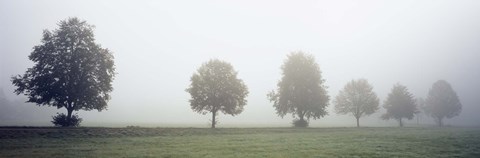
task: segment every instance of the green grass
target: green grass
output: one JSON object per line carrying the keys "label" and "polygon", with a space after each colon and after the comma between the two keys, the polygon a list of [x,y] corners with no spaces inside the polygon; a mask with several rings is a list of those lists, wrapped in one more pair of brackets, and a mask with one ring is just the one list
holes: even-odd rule
{"label": "green grass", "polygon": [[70,128],[66,129],[56,128],[0,128],[0,157],[480,157],[480,128],[417,128],[310,128],[306,129],[284,128],[237,128],[213,129],[185,128]]}

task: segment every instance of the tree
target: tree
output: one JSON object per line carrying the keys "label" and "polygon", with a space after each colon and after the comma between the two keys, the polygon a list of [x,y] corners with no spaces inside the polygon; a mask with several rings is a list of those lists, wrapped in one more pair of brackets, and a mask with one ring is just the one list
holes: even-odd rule
{"label": "tree", "polygon": [[372,114],[379,109],[379,100],[376,94],[372,91],[373,87],[370,85],[366,79],[360,79],[356,81],[353,80],[346,84],[344,88],[339,93],[334,101],[336,113],[341,114],[346,114],[351,113],[356,119],[357,123],[357,127],[359,127],[359,119],[363,116],[367,116]]}
{"label": "tree", "polygon": [[29,55],[29,59],[34,62],[34,67],[27,69],[26,74],[12,77],[12,83],[16,87],[15,92],[18,95],[22,93],[28,97],[28,102],[35,103],[40,106],[46,105],[67,109],[67,114],[64,118],[64,124],[57,124],[60,126],[75,126],[75,123],[71,123],[73,111],[84,110],[88,111],[94,109],[101,111],[107,108],[107,102],[110,98],[109,92],[113,91],[112,84],[115,73],[113,57],[112,53],[108,50],[95,43],[93,31],[93,26],[77,18],[70,18],[59,22],[59,28],[52,31],[44,30],[41,44],[34,47],[33,52]]}
{"label": "tree", "polygon": [[191,77],[191,85],[186,90],[192,97],[189,101],[193,111],[200,113],[204,115],[208,112],[212,113],[211,128],[215,128],[217,112],[221,111],[225,114],[229,114],[233,116],[241,113],[245,104],[247,103],[246,97],[248,94],[248,89],[241,79],[237,79],[237,72],[234,70],[232,65],[226,62],[216,59],[212,59],[201,66]]}
{"label": "tree", "polygon": [[277,85],[278,87],[277,92],[273,91],[267,95],[275,108],[278,115],[283,118],[287,113],[291,113],[293,117],[297,117],[300,119],[293,122],[296,127],[304,127],[308,126],[308,122],[305,119],[309,120],[310,118],[314,119],[318,119],[328,114],[325,109],[328,105],[329,101],[329,97],[327,94],[326,87],[322,78],[320,69],[313,56],[302,52],[291,52],[288,56],[281,68],[282,70],[282,78]]}
{"label": "tree", "polygon": [[440,81],[435,82],[429,92],[426,100],[424,109],[426,114],[434,118],[439,126],[443,126],[443,118],[451,118],[460,114],[462,108],[462,104],[461,104],[457,95],[455,91],[454,91],[449,83],[443,80],[438,80]]}
{"label": "tree", "polygon": [[414,115],[417,111],[416,102],[412,94],[408,91],[407,87],[404,86],[400,84],[395,84],[390,93],[384,103],[384,107],[387,111],[387,113],[383,115],[382,116],[383,119],[387,120],[392,118],[399,121],[399,126],[403,128],[403,125],[402,118],[406,118],[410,120],[414,117]]}

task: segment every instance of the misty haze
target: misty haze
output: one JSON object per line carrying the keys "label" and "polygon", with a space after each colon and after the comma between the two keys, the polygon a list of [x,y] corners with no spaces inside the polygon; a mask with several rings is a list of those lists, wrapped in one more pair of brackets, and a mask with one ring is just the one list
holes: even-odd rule
{"label": "misty haze", "polygon": [[[442,157],[480,157],[480,2],[474,1],[318,1],[314,0],[304,1],[116,1],[0,0],[0,140],[0,157],[221,157]],[[57,144],[47,149],[40,144]],[[107,148],[103,144],[116,144]]]}

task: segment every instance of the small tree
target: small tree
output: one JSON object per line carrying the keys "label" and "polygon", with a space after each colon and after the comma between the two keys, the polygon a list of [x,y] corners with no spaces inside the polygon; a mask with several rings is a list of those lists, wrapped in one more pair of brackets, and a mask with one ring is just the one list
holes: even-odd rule
{"label": "small tree", "polygon": [[108,49],[104,49],[94,42],[93,26],[76,18],[71,18],[62,21],[58,24],[59,28],[53,31],[44,30],[43,35],[42,44],[34,47],[32,52],[28,58],[36,64],[31,68],[29,68],[23,76],[18,75],[12,78],[12,83],[16,88],[15,92],[17,95],[24,93],[28,98],[28,102],[35,103],[40,106],[43,105],[54,106],[58,108],[67,108],[67,113],[66,117],[58,116],[58,118],[65,118],[66,123],[60,126],[77,126],[79,122],[78,123],[72,122],[72,112],[80,110],[91,110],[95,109],[99,111],[106,109],[107,102],[110,98],[109,92],[113,89],[111,83],[114,77],[114,63],[112,54]]}
{"label": "small tree", "polygon": [[384,107],[387,111],[388,112],[381,117],[386,120],[393,118],[399,121],[399,126],[403,128],[403,125],[402,118],[406,118],[410,120],[413,118],[417,110],[415,100],[412,95],[405,86],[399,84],[395,84],[391,92],[388,96],[384,103]]}
{"label": "small tree", "polygon": [[185,90],[191,95],[190,104],[193,111],[200,113],[204,115],[208,112],[212,113],[211,128],[214,128],[217,123],[216,117],[218,111],[234,116],[241,113],[245,104],[247,103],[246,97],[248,94],[248,89],[241,79],[237,79],[237,72],[234,70],[232,65],[226,62],[214,59],[203,64],[191,78],[191,85]]}
{"label": "small tree", "polygon": [[345,87],[339,93],[334,101],[336,113],[341,114],[346,114],[351,113],[356,119],[357,123],[357,127],[359,127],[359,119],[363,116],[367,116],[372,114],[379,109],[379,100],[377,96],[373,91],[373,87],[370,85],[366,79],[360,79],[356,81],[353,80],[345,85]]}
{"label": "small tree", "polygon": [[309,120],[310,118],[317,119],[322,117],[327,114],[326,108],[329,102],[329,97],[327,94],[326,88],[324,85],[324,81],[321,76],[321,72],[318,65],[312,55],[308,55],[302,52],[293,52],[288,55],[282,67],[282,78],[277,85],[278,87],[277,92],[273,91],[267,95],[275,108],[277,113],[280,117],[284,117],[287,113],[291,113],[295,117],[300,118],[292,123],[297,127],[304,127],[308,126],[308,122],[305,119]]}
{"label": "small tree", "polygon": [[451,118],[460,114],[462,108],[462,104],[461,104],[457,95],[455,91],[454,91],[449,83],[443,80],[438,80],[440,81],[435,82],[429,92],[426,100],[424,109],[426,114],[434,118],[438,125],[439,126],[443,126],[443,118]]}

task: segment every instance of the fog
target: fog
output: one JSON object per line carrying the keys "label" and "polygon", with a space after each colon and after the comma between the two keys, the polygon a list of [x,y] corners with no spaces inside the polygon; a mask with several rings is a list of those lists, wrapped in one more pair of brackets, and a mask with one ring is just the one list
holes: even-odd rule
{"label": "fog", "polygon": [[[463,106],[459,116],[445,120],[445,124],[461,126],[480,126],[480,6],[480,1],[332,1],[159,1],[57,1],[1,0],[0,5],[0,96],[2,91],[9,103],[1,105],[0,125],[50,126],[51,116],[67,110],[53,107],[40,107],[27,102],[24,95],[15,95],[10,79],[13,75],[22,74],[34,64],[27,59],[34,46],[40,44],[43,29],[53,30],[57,28],[57,23],[69,17],[78,17],[95,26],[96,42],[114,52],[117,75],[113,83],[112,97],[106,111],[77,111],[83,119],[82,126],[124,126],[128,125],[155,126],[208,127],[211,114],[203,115],[193,112],[187,100],[191,97],[185,90],[190,82],[190,77],[203,62],[217,58],[231,63],[250,90],[244,112],[234,117],[220,113],[218,127],[256,126],[291,126],[292,116],[288,115],[283,119],[277,116],[265,94],[274,89],[281,76],[280,68],[288,53],[295,51],[304,51],[314,55],[322,73],[330,99],[334,98],[347,82],[353,79],[365,78],[372,84],[382,104],[393,85],[397,83],[403,84],[417,97],[425,97],[434,82],[441,79],[448,81],[457,93]],[[334,105],[330,102],[327,116],[318,120],[311,120],[310,127],[355,126],[354,116],[335,114]],[[359,119],[361,126],[397,126],[395,120],[385,121],[378,118],[386,111],[382,107],[376,114]],[[433,125],[433,121],[424,116],[420,118],[420,124]],[[405,126],[414,125],[417,121],[411,120]]]}

